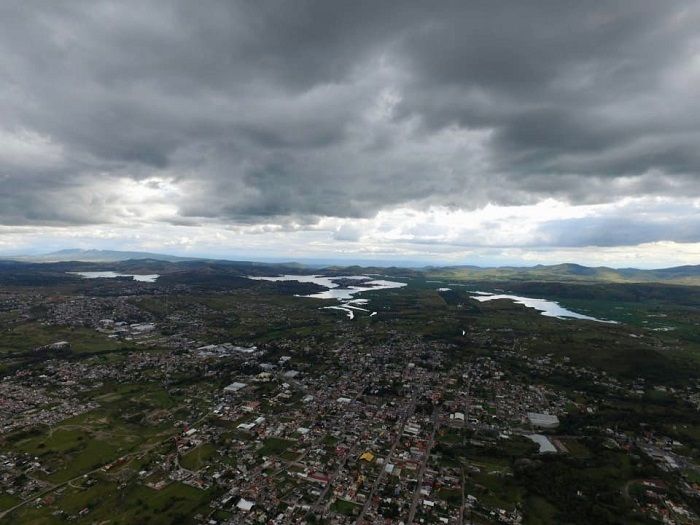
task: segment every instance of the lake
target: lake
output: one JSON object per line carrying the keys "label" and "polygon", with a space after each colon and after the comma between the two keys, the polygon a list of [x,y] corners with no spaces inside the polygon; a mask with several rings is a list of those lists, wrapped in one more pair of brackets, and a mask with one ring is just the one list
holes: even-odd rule
{"label": "lake", "polygon": [[[366,305],[369,300],[353,297],[364,292],[392,289],[404,287],[406,283],[394,281],[370,278],[369,276],[341,276],[329,277],[318,275],[283,275],[281,276],[247,276],[253,280],[276,281],[294,281],[317,284],[326,288],[327,290],[303,296],[304,297],[339,301],[342,305],[323,307],[329,309],[335,309],[344,311],[349,319],[354,319],[356,310],[370,312],[370,310],[355,306],[359,304]],[[354,280],[361,281],[356,285],[341,287],[334,281],[341,280]],[[377,312],[371,312],[370,317],[374,316]]]}
{"label": "lake", "polygon": [[540,311],[542,315],[562,319],[577,319],[614,324],[618,324],[617,321],[605,320],[582,314],[569,310],[561,306],[557,302],[548,300],[505,294],[494,294],[486,292],[476,291],[472,291],[473,295],[469,297],[481,302],[503,299],[506,299],[533,309]]}
{"label": "lake", "polygon": [[136,281],[154,283],[160,275],[158,274],[141,275],[133,274],[122,274],[111,271],[97,271],[93,272],[67,272],[87,279],[104,278],[130,277]]}
{"label": "lake", "polygon": [[[407,283],[377,279],[371,279],[367,276],[344,276],[328,277],[317,275],[281,275],[283,276],[266,277],[248,276],[249,279],[271,281],[294,281],[317,284],[324,287],[328,288],[328,290],[303,296],[308,297],[322,299],[334,299],[342,301],[350,300],[357,294],[368,291],[373,291],[390,289],[404,287]],[[333,281],[342,279],[345,280],[355,280],[362,281],[362,284],[348,286],[341,288]]]}

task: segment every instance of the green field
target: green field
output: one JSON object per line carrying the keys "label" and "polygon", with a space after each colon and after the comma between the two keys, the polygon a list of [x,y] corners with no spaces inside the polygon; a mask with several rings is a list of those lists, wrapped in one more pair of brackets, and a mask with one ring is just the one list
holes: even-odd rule
{"label": "green field", "polygon": [[192,471],[196,471],[200,469],[213,459],[216,457],[216,447],[210,444],[203,444],[190,451],[181,458],[180,461],[181,466]]}
{"label": "green field", "polygon": [[278,438],[268,438],[263,442],[263,446],[257,450],[258,455],[264,456],[279,455],[295,444],[295,442],[291,440],[282,439]]}
{"label": "green field", "polygon": [[38,347],[59,341],[69,341],[73,353],[93,353],[109,351],[118,348],[123,344],[95,331],[87,328],[54,326],[49,326],[34,322],[29,322],[5,328],[0,334],[0,354],[12,353],[16,354],[29,352]]}
{"label": "green field", "polygon": [[[72,522],[82,524],[106,522],[123,525],[140,524],[167,525],[177,523],[193,523],[192,516],[200,509],[205,509],[212,493],[177,483],[171,484],[159,491],[140,485],[128,485],[121,489],[114,483],[103,481],[87,489],[69,489],[56,498],[53,505],[42,507],[27,506],[15,515],[17,522],[39,525],[61,523],[65,520],[56,519],[52,514],[57,511],[62,511],[70,515],[75,515],[83,509],[90,510],[86,514]],[[117,514],[114,509],[120,509]]]}

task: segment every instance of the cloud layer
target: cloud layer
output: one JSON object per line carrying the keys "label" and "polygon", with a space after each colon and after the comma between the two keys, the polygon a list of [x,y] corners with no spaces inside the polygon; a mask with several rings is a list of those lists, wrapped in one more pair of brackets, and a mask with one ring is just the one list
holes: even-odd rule
{"label": "cloud layer", "polygon": [[[528,1],[503,3],[487,0],[450,2],[213,2],[2,2],[0,17],[0,225],[43,227],[173,225],[181,227],[256,228],[260,234],[274,230],[326,230],[328,239],[349,244],[373,236],[377,242],[432,242],[471,246],[485,245],[483,237],[500,239],[512,207],[531,206],[553,200],[577,210],[548,222],[529,217],[531,235],[502,237],[502,245],[552,247],[633,245],[659,241],[698,242],[700,183],[700,96],[700,6],[694,1]],[[421,209],[427,222],[415,228],[429,230],[431,208],[465,212],[459,233],[394,239],[372,233],[379,214]],[[472,212],[490,206],[503,211],[485,226]],[[653,218],[631,209],[631,203],[655,200]],[[582,213],[586,206],[607,206],[604,211]]]}

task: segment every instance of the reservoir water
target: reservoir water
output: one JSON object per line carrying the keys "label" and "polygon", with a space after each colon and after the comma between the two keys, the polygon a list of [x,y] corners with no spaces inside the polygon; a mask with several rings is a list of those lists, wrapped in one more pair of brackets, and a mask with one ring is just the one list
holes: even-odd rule
{"label": "reservoir water", "polygon": [[506,294],[494,294],[487,292],[473,291],[472,299],[483,302],[502,299],[506,299],[533,309],[540,311],[542,315],[562,319],[575,319],[586,320],[614,324],[618,324],[617,321],[605,320],[582,314],[569,310],[561,306],[556,302],[543,299],[532,298]]}
{"label": "reservoir water", "polygon": [[[378,279],[373,279],[368,276],[341,276],[329,277],[318,275],[283,275],[281,276],[247,276],[253,280],[276,281],[296,281],[306,283],[313,283],[327,288],[327,290],[303,296],[313,298],[339,301],[341,305],[328,306],[322,308],[341,310],[345,312],[349,319],[353,319],[356,311],[370,311],[356,305],[366,305],[369,300],[353,296],[365,292],[391,289],[404,287],[407,283]],[[356,280],[359,284],[341,287],[335,282],[339,280]],[[374,316],[377,312],[371,312],[370,317]]]}
{"label": "reservoir water", "polygon": [[111,271],[95,271],[93,272],[68,272],[68,273],[89,279],[100,278],[106,278],[129,277],[136,281],[154,283],[160,275],[156,274],[145,275],[129,274],[122,274]]}

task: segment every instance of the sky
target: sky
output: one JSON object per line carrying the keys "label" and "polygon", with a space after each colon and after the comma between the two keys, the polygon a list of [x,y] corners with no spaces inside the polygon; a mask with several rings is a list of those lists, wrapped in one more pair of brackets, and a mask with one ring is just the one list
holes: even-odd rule
{"label": "sky", "polygon": [[573,262],[592,265],[655,267],[700,263],[700,5],[696,0],[538,1],[255,1],[63,1],[5,0],[0,9],[0,255],[43,253],[66,248],[144,250],[181,255],[233,258],[325,259],[493,265]]}

